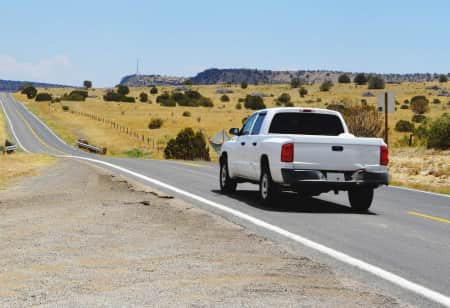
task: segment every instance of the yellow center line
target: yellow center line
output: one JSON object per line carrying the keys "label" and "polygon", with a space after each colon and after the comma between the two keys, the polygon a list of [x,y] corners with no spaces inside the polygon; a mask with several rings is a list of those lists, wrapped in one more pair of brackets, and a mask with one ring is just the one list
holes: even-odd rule
{"label": "yellow center line", "polygon": [[50,145],[49,145],[41,139],[41,138],[34,130],[29,123],[23,116],[23,115],[14,108],[15,113],[18,115],[27,127],[28,129],[31,133],[38,141],[40,143],[44,146],[48,148],[49,150],[53,150],[58,152],[64,155],[68,154],[64,152]]}
{"label": "yellow center line", "polygon": [[208,168],[212,168],[210,167],[205,165],[193,163],[192,162],[176,161],[172,161],[177,164],[190,166],[197,167]]}
{"label": "yellow center line", "polygon": [[409,211],[408,214],[432,220],[445,223],[450,224],[450,220],[434,216],[429,215],[416,212],[412,211]]}

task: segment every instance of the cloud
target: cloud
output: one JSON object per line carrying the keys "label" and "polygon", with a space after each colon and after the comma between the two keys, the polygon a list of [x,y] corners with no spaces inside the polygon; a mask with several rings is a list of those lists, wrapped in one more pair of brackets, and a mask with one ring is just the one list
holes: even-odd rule
{"label": "cloud", "polygon": [[36,81],[45,82],[55,82],[62,83],[71,78],[70,72],[72,68],[72,65],[68,57],[63,55],[58,55],[53,57],[41,59],[36,62],[19,61],[18,59],[8,55],[0,54],[0,79]]}

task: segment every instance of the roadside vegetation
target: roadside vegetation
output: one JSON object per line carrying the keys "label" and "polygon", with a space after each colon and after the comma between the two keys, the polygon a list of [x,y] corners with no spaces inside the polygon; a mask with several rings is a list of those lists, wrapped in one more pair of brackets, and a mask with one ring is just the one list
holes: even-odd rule
{"label": "roadside vegetation", "polygon": [[[255,110],[267,107],[290,106],[318,107],[338,110],[343,113],[351,131],[357,136],[384,136],[384,118],[376,109],[378,92],[386,90],[393,91],[396,95],[396,112],[389,115],[390,130],[389,137],[393,163],[391,166],[394,180],[398,178],[394,164],[398,150],[431,149],[428,151],[443,151],[447,146],[445,142],[436,142],[435,140],[448,140],[445,129],[449,119],[440,117],[450,110],[450,97],[438,96],[440,90],[429,90],[433,86],[446,87],[447,83],[442,82],[389,84],[375,80],[371,76],[360,74],[348,82],[348,76],[341,77],[338,83],[327,84],[325,92],[323,84],[308,85],[296,80],[287,85],[256,85],[245,83],[234,85],[213,85],[209,86],[183,85],[182,91],[173,86],[156,86],[122,89],[115,87],[114,92],[131,98],[138,102],[147,94],[147,99],[153,103],[134,103],[104,100],[104,96],[112,90],[104,89],[82,89],[88,92],[85,101],[77,101],[65,100],[64,95],[80,89],[37,89],[37,92],[48,92],[53,98],[54,104],[40,103],[28,98],[27,94],[15,93],[18,99],[27,102],[28,106],[41,117],[66,140],[73,144],[76,139],[84,137],[94,144],[108,148],[109,155],[124,155],[134,149],[139,149],[147,157],[165,159],[164,151],[169,141],[176,138],[181,129],[191,127],[194,131],[201,131],[207,141],[222,129],[242,126],[242,119],[247,117]],[[145,142],[113,129],[109,125],[72,112],[82,112],[101,116],[131,129],[145,136]],[[450,186],[450,173],[434,177],[439,187]],[[160,119],[162,124],[159,128],[149,129],[152,119]],[[217,154],[211,148],[210,153],[211,160],[217,160]],[[62,110],[63,105],[68,107],[70,112]],[[368,89],[371,78],[373,89]],[[444,159],[449,165],[449,155]],[[408,185],[408,179],[402,178]]]}

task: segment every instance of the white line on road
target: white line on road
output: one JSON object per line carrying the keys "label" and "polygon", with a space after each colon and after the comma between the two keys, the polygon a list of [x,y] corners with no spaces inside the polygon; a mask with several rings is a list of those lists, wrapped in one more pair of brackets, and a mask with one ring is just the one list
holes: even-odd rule
{"label": "white line on road", "polygon": [[89,161],[106,166],[136,177],[150,183],[174,192],[212,207],[251,223],[255,225],[283,236],[322,253],[340,261],[375,275],[401,287],[450,308],[450,297],[437,292],[392,273],[381,268],[370,264],[328,247],[286,230],[244,213],[207,199],[178,188],[160,181],[130,170],[110,163],[90,158],[75,156],[59,156]]}
{"label": "white line on road", "polygon": [[25,148],[21,143],[17,136],[13,125],[11,120],[10,119],[8,115],[1,99],[0,100],[0,104],[2,108],[4,114],[8,122],[11,129],[11,131],[15,139],[15,140],[18,144],[25,152],[30,153],[30,151]]}

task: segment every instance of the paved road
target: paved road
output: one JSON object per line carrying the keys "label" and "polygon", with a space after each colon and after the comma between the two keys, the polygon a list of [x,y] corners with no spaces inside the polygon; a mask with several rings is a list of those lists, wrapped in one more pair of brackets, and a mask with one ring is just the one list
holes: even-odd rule
{"label": "paved road", "polygon": [[[256,186],[248,184],[240,185],[236,194],[231,196],[224,196],[218,192],[218,168],[216,164],[113,158],[104,158],[80,151],[67,145],[53,134],[21,104],[17,102],[8,94],[0,94],[0,98],[5,112],[10,120],[17,138],[25,150],[60,155],[72,155],[104,161],[163,182],[209,200],[239,211],[278,227],[316,242],[393,273],[401,277],[444,295],[450,297],[450,197],[390,187],[381,188],[376,191],[375,199],[370,212],[365,214],[358,214],[351,211],[345,194],[325,194],[317,198],[299,200],[294,194],[285,194],[276,208],[262,208],[256,200]],[[290,246],[334,266],[340,272],[356,277],[381,289],[390,291],[408,302],[422,306],[428,306],[431,302],[415,294],[344,264],[334,261],[296,243],[288,242]],[[184,194],[177,194],[193,203],[241,224],[278,241],[288,241],[280,236],[216,208],[212,208],[197,199],[190,198]]]}

